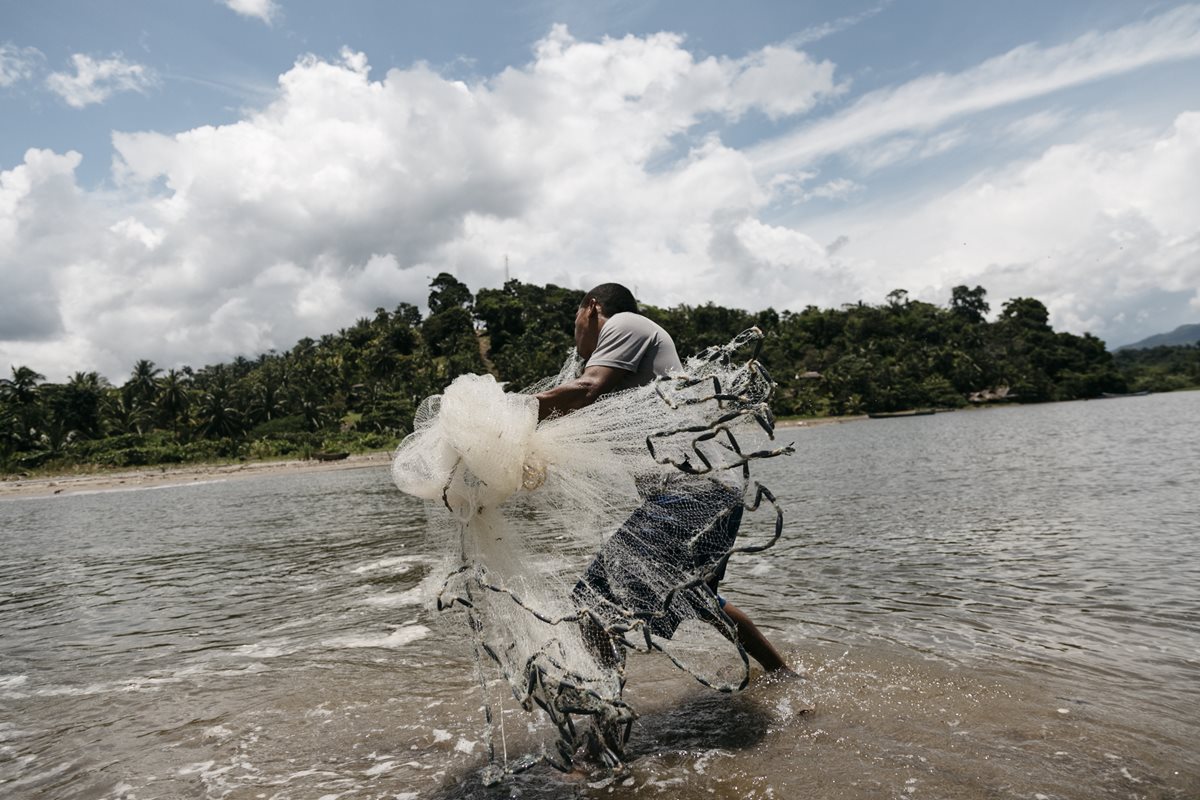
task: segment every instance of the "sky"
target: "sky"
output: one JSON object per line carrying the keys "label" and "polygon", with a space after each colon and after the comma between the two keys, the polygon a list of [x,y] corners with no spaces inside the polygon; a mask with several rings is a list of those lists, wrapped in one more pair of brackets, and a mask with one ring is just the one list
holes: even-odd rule
{"label": "sky", "polygon": [[654,306],[713,303],[756,311],[883,302],[892,290],[945,306],[955,285],[984,286],[994,317],[1011,297],[1038,297],[1058,330],[1096,334],[1113,348],[1200,318],[1200,5],[1176,2],[887,0],[728,2],[311,2],[307,0],[0,0],[0,373],[24,364],[56,381],[92,369],[120,384],[138,359],[193,367],[290,347],[402,302],[425,305],[431,277],[449,271],[473,289],[499,287],[507,277],[580,289],[618,280]]}

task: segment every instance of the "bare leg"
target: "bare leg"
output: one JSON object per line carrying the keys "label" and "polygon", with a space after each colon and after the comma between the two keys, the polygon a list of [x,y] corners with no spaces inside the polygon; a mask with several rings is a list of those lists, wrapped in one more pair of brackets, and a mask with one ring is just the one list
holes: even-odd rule
{"label": "bare leg", "polygon": [[722,610],[735,623],[737,639],[748,654],[761,664],[767,672],[785,671],[789,673],[793,672],[788,666],[781,655],[743,611],[727,601]]}

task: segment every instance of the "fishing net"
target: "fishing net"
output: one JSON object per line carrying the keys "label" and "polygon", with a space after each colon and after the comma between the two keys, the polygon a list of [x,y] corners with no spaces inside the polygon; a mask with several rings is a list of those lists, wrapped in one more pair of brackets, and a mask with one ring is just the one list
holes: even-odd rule
{"label": "fishing net", "polygon": [[[749,676],[748,660],[713,588],[733,554],[761,552],[774,544],[782,530],[782,515],[771,492],[749,476],[754,460],[792,452],[773,445],[773,418],[767,404],[774,384],[762,366],[746,352],[761,340],[761,331],[753,329],[687,360],[681,372],[635,389],[609,394],[586,408],[540,422],[534,393],[575,377],[580,363],[572,356],[558,375],[520,393],[508,392],[490,376],[464,375],[419,407],[413,430],[396,451],[392,475],[400,490],[425,499],[432,546],[445,558],[434,605],[439,612],[462,613],[473,646],[485,696],[491,780],[543,760],[562,770],[570,769],[581,748],[611,766],[618,763],[636,713],[622,700],[627,650],[661,652],[708,687],[727,692],[745,687]],[[522,709],[540,708],[559,731],[554,745],[518,764],[496,763],[494,717],[486,697],[487,671],[501,675]],[[762,534],[735,538],[743,513],[765,507],[775,516]]]}

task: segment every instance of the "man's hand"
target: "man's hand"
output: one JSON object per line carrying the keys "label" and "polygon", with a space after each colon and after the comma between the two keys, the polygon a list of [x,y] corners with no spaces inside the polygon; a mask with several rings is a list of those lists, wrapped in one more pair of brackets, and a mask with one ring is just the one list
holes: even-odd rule
{"label": "man's hand", "polygon": [[579,378],[536,395],[539,405],[539,422],[554,413],[565,414],[592,404],[603,394],[616,390],[629,372],[617,368],[596,365],[587,367]]}

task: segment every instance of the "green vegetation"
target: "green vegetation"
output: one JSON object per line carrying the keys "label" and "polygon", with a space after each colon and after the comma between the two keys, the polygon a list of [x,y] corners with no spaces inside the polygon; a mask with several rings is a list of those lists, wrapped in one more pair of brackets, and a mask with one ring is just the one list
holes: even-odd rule
{"label": "green vegetation", "polygon": [[1191,345],[1161,346],[1142,349],[1121,349],[1114,354],[1114,361],[1125,378],[1130,391],[1149,391],[1158,392],[1200,388],[1200,343]]}
{"label": "green vegetation", "polygon": [[[513,281],[477,294],[445,272],[432,280],[426,317],[412,304],[382,309],[335,334],[300,341],[291,349],[204,367],[162,370],[148,360],[137,361],[125,383],[116,387],[94,372],[78,372],[63,384],[48,383],[32,368],[16,365],[0,383],[0,470],[10,473],[37,469],[60,470],[82,465],[121,467],[251,458],[308,457],[320,452],[359,452],[393,447],[410,429],[418,403],[462,373],[489,371],[518,388],[557,372],[572,347],[574,315],[583,293],[551,285],[537,286]],[[883,305],[854,304],[835,309],[751,313],[712,304],[643,310],[673,334],[682,355],[726,341],[753,324],[767,332],[762,358],[779,384],[775,411],[782,415],[822,416],[966,405],[972,393],[989,392],[1028,402],[1098,397],[1101,393],[1200,386],[1200,348],[1190,347],[1108,353],[1099,338],[1052,331],[1044,304],[1033,298],[1006,301],[997,321],[989,322],[985,289],[956,286],[946,307],[910,300],[903,289],[890,293]]]}

